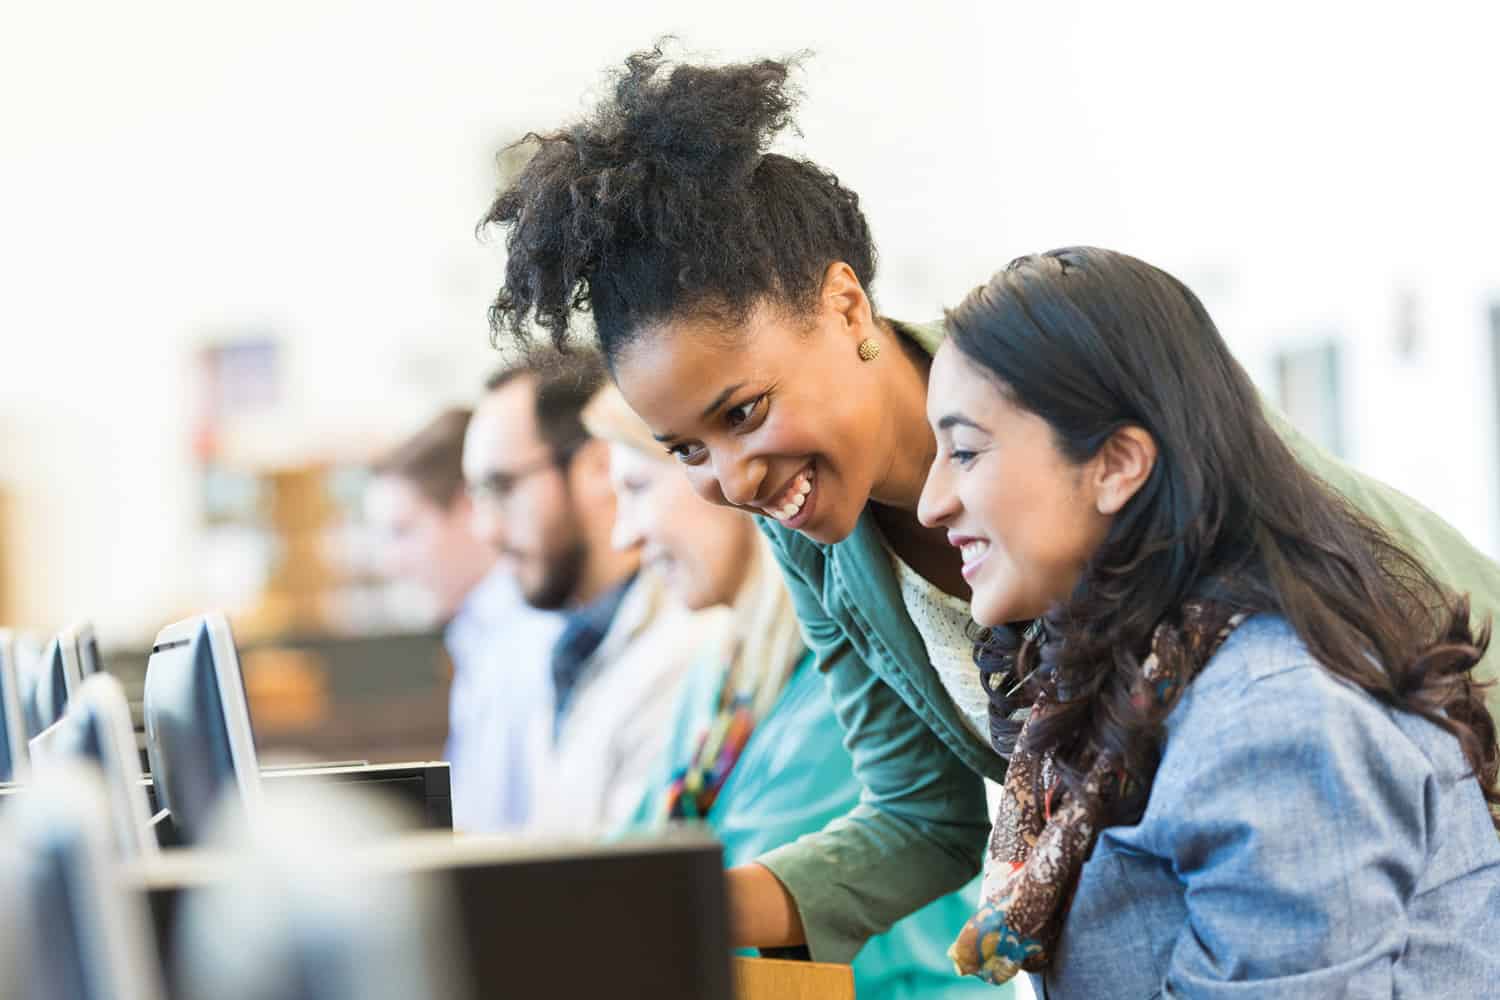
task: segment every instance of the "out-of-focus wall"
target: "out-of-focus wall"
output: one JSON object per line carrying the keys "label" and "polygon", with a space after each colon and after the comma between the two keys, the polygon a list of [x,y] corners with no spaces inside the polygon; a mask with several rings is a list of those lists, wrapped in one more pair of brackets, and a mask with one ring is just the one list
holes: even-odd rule
{"label": "out-of-focus wall", "polygon": [[198,605],[208,569],[196,563],[198,509],[189,450],[191,350],[205,340],[268,332],[282,341],[288,401],[245,447],[258,460],[306,461],[373,448],[474,389],[494,360],[483,319],[503,258],[471,233],[493,186],[492,153],[503,140],[578,113],[607,66],[666,31],[723,58],[810,49],[801,135],[787,144],[837,171],[862,196],[882,252],[877,298],[891,315],[930,316],[1016,254],[1079,241],[1126,249],[1171,269],[1201,292],[1229,338],[1268,389],[1278,348],[1330,337],[1342,343],[1349,457],[1443,512],[1486,550],[1497,550],[1495,395],[1486,308],[1500,292],[1500,208],[1490,60],[1500,18],[1492,5],[1443,2],[1382,12],[1364,4],[1018,3],[930,3],[886,15],[867,4],[491,3],[468,1],[424,6],[269,2],[248,5],[55,3],[11,14],[0,42],[0,213],[5,234],[0,250],[0,481],[15,497],[4,544],[20,620],[46,626],[91,614],[107,637],[137,640]]}

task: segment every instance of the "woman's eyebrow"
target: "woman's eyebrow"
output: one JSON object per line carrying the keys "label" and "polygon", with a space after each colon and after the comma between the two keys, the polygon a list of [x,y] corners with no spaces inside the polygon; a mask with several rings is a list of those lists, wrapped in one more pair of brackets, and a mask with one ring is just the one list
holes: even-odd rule
{"label": "woman's eyebrow", "polygon": [[[706,420],[713,416],[734,394],[743,388],[748,383],[740,382],[725,388],[701,413],[699,419]],[[654,439],[665,444],[674,440],[679,436],[673,433],[653,434]]]}
{"label": "woman's eyebrow", "polygon": [[988,429],[958,411],[943,415],[937,422],[936,426],[938,430],[947,430],[957,426],[967,427],[988,434]]}
{"label": "woman's eyebrow", "polygon": [[728,401],[730,397],[744,387],[747,383],[742,382],[725,388],[702,412],[699,419],[704,420],[708,419]]}

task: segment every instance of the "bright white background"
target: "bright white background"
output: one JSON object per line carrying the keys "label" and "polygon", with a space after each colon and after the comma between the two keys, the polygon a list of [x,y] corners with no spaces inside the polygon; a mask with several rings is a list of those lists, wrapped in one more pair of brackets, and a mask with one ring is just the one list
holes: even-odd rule
{"label": "bright white background", "polygon": [[[1370,3],[929,2],[878,12],[872,3],[450,3],[33,3],[6,13],[0,40],[0,484],[12,497],[12,521],[1,543],[15,607],[27,625],[49,626],[92,615],[107,638],[137,639],[191,609],[214,569],[196,559],[197,510],[188,442],[190,351],[205,340],[267,330],[283,340],[293,401],[257,441],[264,457],[293,461],[376,446],[472,391],[494,360],[483,319],[503,258],[471,235],[493,186],[492,154],[507,138],[578,113],[606,67],[665,32],[678,32],[690,49],[732,58],[811,48],[799,149],[835,171],[862,195],[883,255],[877,293],[888,314],[926,318],[1017,254],[1080,241],[1127,250],[1168,268],[1197,288],[1252,371],[1264,381],[1273,349],[1333,335],[1345,344],[1345,417],[1351,459],[1439,510],[1489,552],[1500,548],[1494,374],[1487,310],[1500,296],[1500,204],[1494,62],[1500,19],[1494,4],[1442,2],[1377,9]],[[1413,301],[1414,350],[1396,350],[1401,300]]]}

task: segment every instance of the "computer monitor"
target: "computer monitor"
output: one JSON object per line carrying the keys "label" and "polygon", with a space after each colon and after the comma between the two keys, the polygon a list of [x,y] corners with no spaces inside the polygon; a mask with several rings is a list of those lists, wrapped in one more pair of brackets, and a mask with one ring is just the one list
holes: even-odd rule
{"label": "computer monitor", "polygon": [[170,625],[158,634],[148,663],[143,697],[148,756],[159,806],[170,815],[177,841],[185,845],[200,844],[222,799],[234,800],[246,811],[260,808],[261,780],[243,679],[229,623],[222,613],[210,613]]}
{"label": "computer monitor", "polygon": [[27,925],[30,941],[21,968],[8,970],[6,979],[21,986],[21,995],[36,1000],[152,1000],[161,996],[160,967],[152,945],[142,900],[121,882],[111,856],[107,796],[92,768],[69,762],[58,767],[45,784],[33,785],[6,808],[7,835],[19,849],[9,899]]}
{"label": "computer monitor", "polygon": [[81,680],[103,671],[102,660],[95,631],[92,623],[85,621],[73,625],[63,631],[59,638],[65,657],[70,657],[76,665],[77,675]]}
{"label": "computer monitor", "polygon": [[7,629],[0,629],[0,783],[24,782],[28,776],[29,762],[25,721],[22,707],[21,672],[18,661],[19,644],[14,633]]}
{"label": "computer monitor", "polygon": [[[476,997],[545,997],[549,1000],[595,1000],[602,995],[670,1000],[731,1000],[729,923],[721,847],[710,836],[694,831],[652,839],[601,845],[423,833],[383,839],[347,849],[335,864],[376,878],[397,875],[433,878],[446,885],[457,914],[451,934],[455,962],[467,967]],[[298,916],[278,925],[284,935],[300,926],[330,932],[350,924],[319,917],[317,905],[298,906],[297,892],[276,892],[272,876],[261,887],[274,901],[258,905],[245,901],[227,912],[241,914],[231,935],[222,916],[201,921],[202,911],[189,917],[189,903],[209,886],[230,884],[243,873],[243,855],[232,851],[166,851],[153,863],[133,867],[125,877],[148,894],[164,968],[182,968],[186,959],[226,974],[248,958],[253,940],[239,930],[268,917],[268,907],[291,907]],[[220,942],[218,952],[189,957],[199,943],[181,933],[191,926]],[[580,960],[580,935],[587,937],[587,958]],[[590,933],[591,928],[613,928],[615,933]],[[227,995],[208,991],[183,995]],[[430,917],[418,925],[432,929]]]}
{"label": "computer monitor", "polygon": [[156,854],[157,840],[151,822],[127,696],[118,680],[107,674],[96,674],[85,679],[63,718],[29,742],[29,752],[38,781],[45,782],[61,761],[85,761],[98,767],[103,774],[110,799],[112,827],[116,853],[125,860]]}
{"label": "computer monitor", "polygon": [[70,696],[81,682],[76,655],[67,651],[70,644],[63,643],[63,636],[59,635],[48,643],[27,684],[23,707],[28,738],[33,738],[62,718]]}

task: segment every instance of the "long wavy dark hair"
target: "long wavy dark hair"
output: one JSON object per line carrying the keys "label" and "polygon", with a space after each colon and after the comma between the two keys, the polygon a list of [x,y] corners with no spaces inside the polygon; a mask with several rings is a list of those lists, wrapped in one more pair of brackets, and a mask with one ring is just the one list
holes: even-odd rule
{"label": "long wavy dark hair", "polygon": [[1053,646],[1042,669],[1019,691],[993,675],[1009,666],[1019,640],[1015,629],[997,628],[981,640],[976,656],[991,691],[991,737],[1002,753],[1013,747],[1020,726],[1011,717],[1044,686],[1060,710],[1028,732],[1029,751],[1053,754],[1067,792],[1077,794],[1090,762],[1101,752],[1119,756],[1133,791],[1115,803],[1109,823],[1138,820],[1159,761],[1169,705],[1131,696],[1145,687],[1141,667],[1155,626],[1204,591],[1249,613],[1273,612],[1286,618],[1321,666],[1387,705],[1421,716],[1454,735],[1493,808],[1498,802],[1496,728],[1471,670],[1489,645],[1489,625],[1473,632],[1467,597],[1452,594],[1382,529],[1300,464],[1267,420],[1257,393],[1198,298],[1177,279],[1133,257],[1082,246],[1019,259],[972,293],[946,319],[956,348],[993,378],[1010,401],[1047,421],[1062,452],[1076,464],[1091,458],[1117,430],[1134,424],[1153,436],[1159,453],[1148,479],[1115,520],[1073,593],[1040,622]]}

